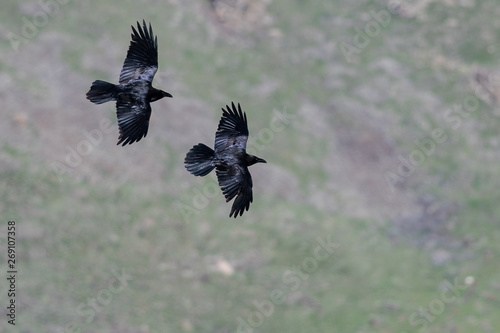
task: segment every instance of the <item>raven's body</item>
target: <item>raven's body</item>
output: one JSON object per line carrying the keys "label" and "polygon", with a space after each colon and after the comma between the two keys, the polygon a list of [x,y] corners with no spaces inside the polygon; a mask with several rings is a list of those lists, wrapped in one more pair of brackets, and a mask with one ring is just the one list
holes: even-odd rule
{"label": "raven's body", "polygon": [[223,109],[223,115],[221,119],[216,133],[215,146],[214,150],[201,143],[193,147],[187,154],[185,160],[185,166],[188,171],[196,176],[205,176],[215,168],[219,183],[227,202],[236,197],[230,212],[230,218],[234,213],[234,217],[242,215],[244,211],[249,209],[250,204],[253,200],[252,187],[252,179],[247,167],[257,163],[266,163],[266,161],[255,156],[246,153],[246,143],[248,139],[248,130],[246,114],[242,113],[240,105],[238,103],[238,111],[233,103],[231,108],[226,106],[227,110]]}
{"label": "raven's body", "polygon": [[151,110],[150,103],[165,97],[173,97],[169,93],[152,87],[152,82],[158,67],[157,40],[149,24],[149,31],[143,20],[143,27],[137,22],[137,31],[132,25],[132,39],[120,76],[118,85],[99,80],[94,81],[87,95],[87,99],[96,104],[101,104],[110,101],[116,101],[117,115],[120,134],[118,144],[123,142],[123,146],[139,141],[147,135]]}

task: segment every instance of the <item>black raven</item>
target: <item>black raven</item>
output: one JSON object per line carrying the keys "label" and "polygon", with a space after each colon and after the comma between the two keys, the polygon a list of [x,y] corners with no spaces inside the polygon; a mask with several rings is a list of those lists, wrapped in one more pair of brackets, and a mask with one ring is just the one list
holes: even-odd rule
{"label": "black raven", "polygon": [[248,169],[248,166],[261,162],[266,164],[265,160],[246,153],[246,145],[249,133],[248,129],[246,113],[243,113],[238,103],[238,111],[232,102],[232,109],[226,105],[226,110],[222,109],[223,113],[215,137],[215,151],[201,143],[193,147],[187,154],[184,162],[187,170],[195,176],[205,176],[215,168],[219,184],[225,197],[227,202],[236,197],[231,209],[230,217],[234,214],[235,218],[242,215],[244,211],[249,209],[250,204],[253,200],[252,189],[252,179]]}
{"label": "black raven", "polygon": [[143,29],[137,21],[137,30],[132,26],[132,39],[120,76],[118,85],[99,80],[94,81],[86,96],[92,103],[99,104],[110,101],[116,101],[118,124],[120,133],[118,145],[123,142],[122,146],[139,141],[147,135],[151,110],[150,102],[156,101],[164,97],[173,97],[170,93],[152,87],[153,78],[158,68],[158,61],[157,38],[153,34],[151,23],[148,30],[145,22],[143,19]]}

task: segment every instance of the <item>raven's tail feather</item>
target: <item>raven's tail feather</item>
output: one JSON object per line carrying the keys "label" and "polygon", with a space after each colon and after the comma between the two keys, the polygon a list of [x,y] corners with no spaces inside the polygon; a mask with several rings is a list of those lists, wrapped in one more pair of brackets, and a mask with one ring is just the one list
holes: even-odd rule
{"label": "raven's tail feather", "polygon": [[96,104],[101,104],[110,101],[115,100],[118,92],[118,87],[114,84],[99,80],[97,80],[92,83],[90,90],[86,94],[87,99]]}
{"label": "raven's tail feather", "polygon": [[213,170],[215,166],[214,160],[215,154],[213,150],[204,144],[200,143],[194,146],[187,154],[184,162],[187,170],[191,173],[196,176],[205,176]]}

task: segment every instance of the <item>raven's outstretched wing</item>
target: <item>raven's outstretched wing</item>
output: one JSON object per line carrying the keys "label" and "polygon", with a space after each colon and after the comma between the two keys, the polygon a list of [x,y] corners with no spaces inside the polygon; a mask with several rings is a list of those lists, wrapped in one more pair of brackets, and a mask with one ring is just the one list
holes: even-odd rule
{"label": "raven's outstretched wing", "polygon": [[123,142],[122,146],[140,141],[144,137],[147,135],[151,113],[151,105],[145,100],[137,100],[130,97],[130,95],[121,95],[118,99],[116,103],[118,124],[120,133],[118,145]]}
{"label": "raven's outstretched wing", "polygon": [[234,215],[235,219],[239,215],[241,216],[246,209],[247,212],[253,199],[252,188],[252,179],[247,167],[238,165],[231,165],[229,166],[218,166],[216,169],[219,185],[222,190],[227,202],[228,202],[236,196],[236,198],[231,208],[230,217]]}
{"label": "raven's outstretched wing", "polygon": [[133,79],[140,79],[148,81],[151,83],[158,68],[158,60],[157,39],[153,34],[151,23],[149,26],[149,32],[145,22],[143,19],[143,29],[137,21],[137,31],[132,25],[132,38],[122,70],[120,74],[119,83],[124,85]]}
{"label": "raven's outstretched wing", "polygon": [[244,150],[246,149],[246,145],[249,133],[248,128],[246,114],[242,112],[240,105],[238,103],[238,111],[232,102],[232,109],[226,105],[227,110],[222,109],[223,114],[218,126],[215,139],[215,151],[217,152],[234,145]]}

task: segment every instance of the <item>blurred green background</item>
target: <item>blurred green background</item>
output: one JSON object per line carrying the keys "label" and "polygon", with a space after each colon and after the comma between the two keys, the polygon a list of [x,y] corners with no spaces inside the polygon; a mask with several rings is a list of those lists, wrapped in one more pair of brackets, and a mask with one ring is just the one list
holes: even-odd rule
{"label": "blurred green background", "polygon": [[[499,104],[500,2],[490,0],[336,1],[308,2],[300,0],[138,1],[2,1],[0,13],[0,91],[2,106],[0,128],[0,252],[6,253],[7,220],[17,222],[17,326],[7,324],[7,265],[2,261],[0,332],[128,332],[500,332],[499,200],[500,122]],[[130,26],[143,19],[151,23],[159,45],[159,69],[153,85],[175,96],[154,103],[148,137],[128,147],[116,146],[118,136],[114,102],[97,106],[84,99],[93,79],[117,82],[130,40]],[[197,142],[212,144],[223,105],[239,101],[248,116],[250,135],[249,150],[269,162],[253,166],[254,200],[248,212],[235,220],[228,217],[230,209],[212,177],[193,177],[183,167],[185,153]]]}

